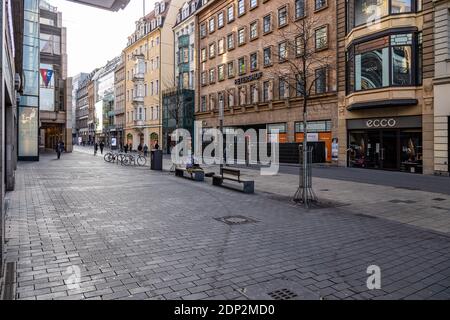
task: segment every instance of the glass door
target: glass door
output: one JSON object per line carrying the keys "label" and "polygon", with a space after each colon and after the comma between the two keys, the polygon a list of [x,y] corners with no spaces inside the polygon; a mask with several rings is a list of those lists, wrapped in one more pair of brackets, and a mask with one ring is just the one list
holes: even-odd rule
{"label": "glass door", "polygon": [[367,134],[367,147],[366,160],[367,168],[379,169],[382,168],[382,155],[381,138],[380,131],[368,131]]}
{"label": "glass door", "polygon": [[382,131],[382,145],[381,152],[382,168],[390,170],[399,170],[398,143],[398,131]]}

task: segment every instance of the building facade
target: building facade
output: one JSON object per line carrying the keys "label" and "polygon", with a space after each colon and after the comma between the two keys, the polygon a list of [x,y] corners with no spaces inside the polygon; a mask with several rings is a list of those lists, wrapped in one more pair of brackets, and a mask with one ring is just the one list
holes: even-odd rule
{"label": "building facade", "polygon": [[62,13],[58,12],[57,8],[42,0],[40,0],[40,56],[39,101],[40,135],[40,147],[46,149],[54,149],[59,141],[64,141],[67,153],[72,151],[72,106],[70,81],[67,81],[67,59],[66,36],[66,28],[62,27]]}
{"label": "building facade", "polygon": [[85,81],[89,74],[85,73],[81,73],[77,75],[73,77],[72,76],[70,80],[72,83],[72,105],[71,103],[72,109],[72,137],[73,145],[79,144],[79,140],[77,124],[78,117],[77,116],[77,101],[78,103],[77,95],[78,91],[80,88],[81,84]]}
{"label": "building facade", "polygon": [[[223,108],[223,124],[225,132],[229,129],[244,129],[267,130],[268,134],[278,129],[280,146],[280,162],[299,162],[299,145],[304,141],[303,118],[303,99],[301,92],[287,76],[294,71],[295,62],[300,60],[299,44],[295,49],[291,44],[296,42],[302,23],[308,21],[313,29],[310,33],[311,37],[307,42],[307,49],[317,60],[326,61],[326,65],[312,63],[306,71],[308,80],[314,87],[308,100],[308,120],[310,124],[308,139],[318,151],[319,162],[332,162],[332,140],[337,136],[337,98],[336,75],[336,24],[330,22],[335,21],[336,9],[334,1],[291,0],[287,1],[267,0],[220,0],[207,3],[197,12],[197,28],[199,36],[197,47],[199,51],[197,59],[199,74],[196,80],[196,120],[201,121],[204,128],[218,128],[220,112]],[[269,142],[269,137],[263,137],[263,141]]]}
{"label": "building facade", "polygon": [[449,100],[450,94],[450,0],[435,0],[434,2],[435,50],[435,66],[434,89],[434,99],[435,103],[434,114],[434,170],[436,174],[449,176],[450,171],[450,140],[449,136],[450,122],[450,104]]}
{"label": "building facade", "polygon": [[115,89],[115,107],[114,122],[116,131],[117,143],[120,148],[124,145],[125,113],[125,103],[126,99],[125,94],[125,78],[126,80],[125,71],[125,57],[122,53],[119,64],[116,66],[115,73],[114,83]]}
{"label": "building facade", "polygon": [[90,115],[88,90],[94,76],[98,70],[96,69],[87,75],[86,79],[80,83],[79,87],[76,93],[77,106],[76,109],[76,129],[78,138],[77,143],[80,145],[84,145],[89,144],[90,140],[89,131],[89,117]]}
{"label": "building facade", "polygon": [[183,0],[173,0],[157,2],[153,11],[136,22],[136,31],[129,37],[127,46],[124,51],[126,78],[125,82],[126,94],[126,116],[125,143],[132,146],[135,151],[141,145],[146,145],[151,148],[162,141],[162,118],[161,114],[162,96],[162,91],[174,87],[174,45],[172,28],[175,24],[178,11],[182,4]]}
{"label": "building facade", "polygon": [[434,131],[433,78],[434,74],[433,5],[431,0],[416,0],[406,1],[384,0],[375,1],[365,0],[339,0],[337,4],[338,40],[339,128],[339,163],[344,166],[430,174],[434,172]]}

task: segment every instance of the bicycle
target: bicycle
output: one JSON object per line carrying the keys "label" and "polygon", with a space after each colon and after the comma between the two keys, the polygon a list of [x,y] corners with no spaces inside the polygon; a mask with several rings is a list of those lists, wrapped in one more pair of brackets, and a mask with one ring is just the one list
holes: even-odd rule
{"label": "bicycle", "polygon": [[122,162],[123,158],[125,155],[122,153],[117,153],[109,152],[104,156],[104,160],[109,163]]}
{"label": "bicycle", "polygon": [[147,162],[147,160],[144,156],[140,155],[140,154],[136,156],[131,154],[127,154],[126,156],[125,154],[121,160],[121,164],[125,166],[137,165],[143,167],[141,166],[145,166]]}

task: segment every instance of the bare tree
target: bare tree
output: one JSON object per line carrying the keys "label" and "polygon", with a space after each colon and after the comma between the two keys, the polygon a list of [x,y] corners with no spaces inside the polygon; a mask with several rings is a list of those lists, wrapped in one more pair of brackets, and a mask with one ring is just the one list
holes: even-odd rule
{"label": "bare tree", "polygon": [[303,203],[308,208],[312,202],[317,201],[312,185],[310,159],[308,159],[308,107],[310,106],[313,95],[326,90],[326,82],[322,81],[324,71],[326,79],[331,67],[332,56],[328,54],[326,48],[328,41],[328,29],[321,30],[323,23],[320,19],[313,15],[309,15],[297,20],[285,17],[290,20],[288,26],[277,31],[276,36],[277,42],[271,47],[275,49],[272,55],[276,61],[273,61],[273,68],[268,72],[273,79],[279,79],[285,95],[279,99],[289,99],[290,93],[294,92],[298,96],[302,98],[302,106],[304,135],[303,148],[301,152],[302,166],[301,170],[299,188],[295,194],[294,201]]}

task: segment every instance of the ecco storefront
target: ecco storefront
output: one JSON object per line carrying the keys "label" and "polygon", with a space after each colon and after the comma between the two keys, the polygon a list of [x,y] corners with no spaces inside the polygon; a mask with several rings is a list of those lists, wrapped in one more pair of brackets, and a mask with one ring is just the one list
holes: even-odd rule
{"label": "ecco storefront", "polygon": [[347,120],[348,140],[348,163],[350,167],[374,169],[390,170],[414,173],[423,173],[422,120],[422,116],[407,116],[405,117],[395,117],[375,118]]}

